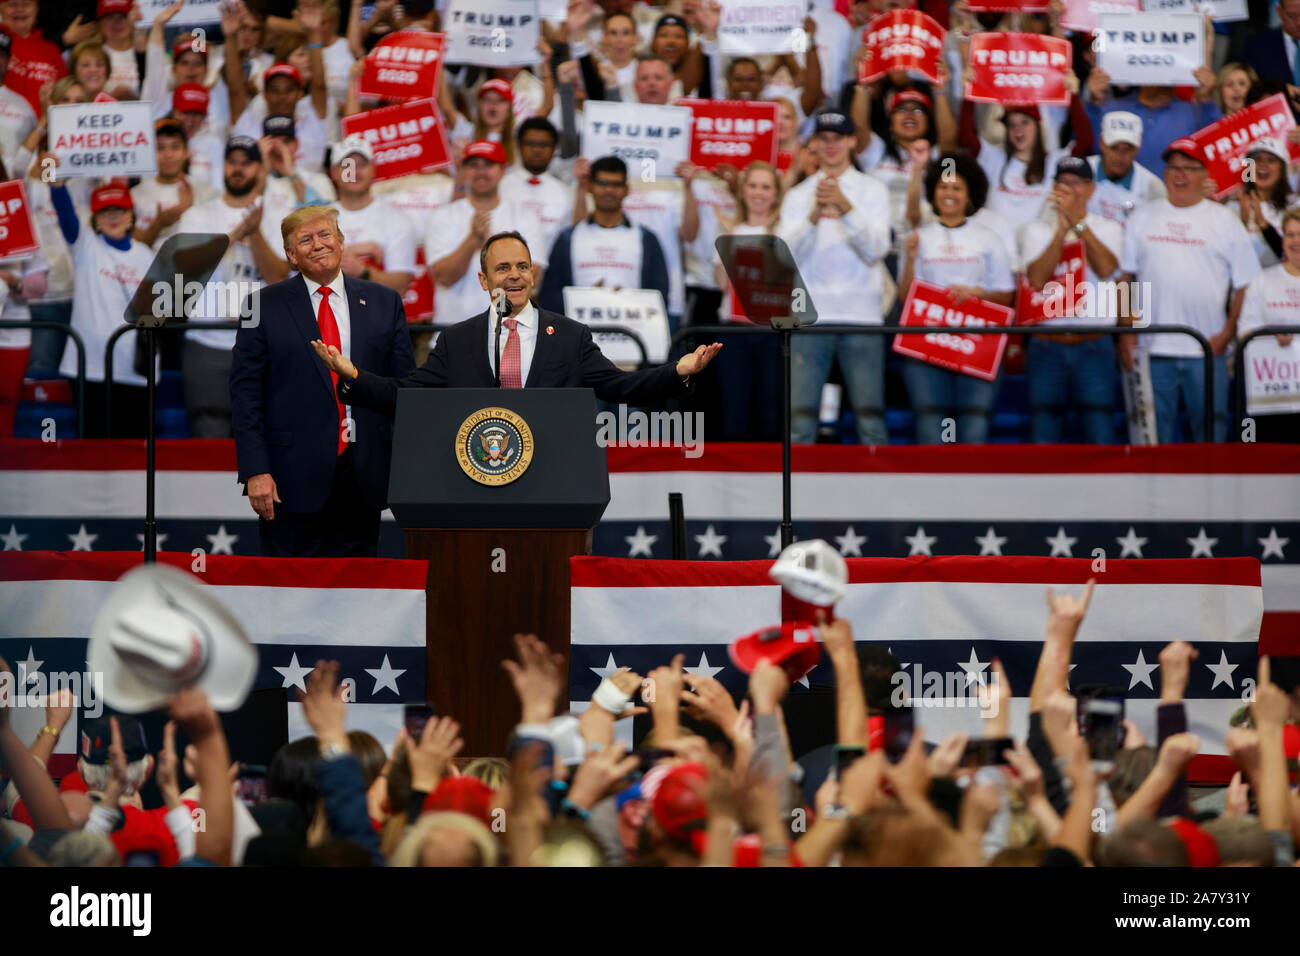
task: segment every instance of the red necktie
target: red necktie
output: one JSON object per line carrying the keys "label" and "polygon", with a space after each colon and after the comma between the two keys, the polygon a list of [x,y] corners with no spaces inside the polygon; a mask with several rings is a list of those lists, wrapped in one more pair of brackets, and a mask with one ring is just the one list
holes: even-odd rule
{"label": "red necktie", "polygon": [[522,388],[520,346],[519,335],[516,330],[518,319],[508,318],[502,321],[508,331],[507,339],[501,359],[500,371],[501,375],[501,385],[505,388]]}
{"label": "red necktie", "polygon": [[[338,326],[329,300],[332,290],[326,286],[322,286],[317,290],[321,297],[321,302],[317,318],[321,339],[324,343],[341,351],[341,341]],[[339,424],[337,454],[341,455],[349,444],[345,439],[342,425],[345,418],[345,409],[343,404],[338,402],[336,397],[336,401]],[[337,395],[338,375],[331,370],[330,374],[335,396]]]}

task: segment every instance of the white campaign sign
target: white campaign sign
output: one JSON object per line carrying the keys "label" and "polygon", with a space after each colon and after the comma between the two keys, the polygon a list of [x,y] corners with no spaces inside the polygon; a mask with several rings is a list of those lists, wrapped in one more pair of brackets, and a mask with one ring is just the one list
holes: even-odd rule
{"label": "white campaign sign", "polygon": [[1142,6],[1144,12],[1157,13],[1208,13],[1215,22],[1229,22],[1247,20],[1249,17],[1246,0],[1143,0]]}
{"label": "white campaign sign", "polygon": [[[565,316],[589,326],[617,326],[636,333],[645,344],[648,362],[659,364],[667,360],[670,336],[666,310],[662,294],[656,290],[628,289],[613,290],[599,287],[564,287],[563,294]],[[622,365],[638,365],[642,355],[631,339],[615,333],[593,333],[593,339],[610,361]]]}
{"label": "white campaign sign", "polygon": [[1196,83],[1193,72],[1205,63],[1204,21],[1198,14],[1104,14],[1099,17],[1100,36],[1095,42],[1100,66],[1117,85],[1188,85]]}
{"label": "white campaign sign", "polygon": [[[222,0],[186,0],[181,9],[168,23],[168,27],[178,27],[219,23],[221,19],[220,9]],[[167,0],[135,0],[141,16],[136,25],[143,28],[150,27],[158,14],[171,5]]]}
{"label": "white campaign sign", "polygon": [[1281,346],[1273,335],[1263,335],[1251,340],[1246,349],[1245,363],[1248,413],[1252,415],[1300,412],[1300,337],[1293,337],[1289,345]]}
{"label": "white campaign sign", "polygon": [[720,50],[723,55],[779,54],[797,52],[794,46],[807,41],[803,36],[803,25],[808,6],[799,0],[721,0],[721,18],[717,32]]}
{"label": "white campaign sign", "polygon": [[56,105],[49,108],[48,137],[51,152],[59,159],[56,174],[59,178],[108,177],[129,177],[151,174],[157,171],[154,137],[153,107],[149,101],[114,101],[110,102]]}
{"label": "white campaign sign", "polygon": [[643,169],[653,170],[655,180],[676,178],[675,165],[689,158],[693,112],[687,107],[666,106],[602,101],[588,101],[584,110],[584,127],[582,139],[582,156],[592,160],[608,155],[616,155],[627,163],[629,181],[639,180]]}
{"label": "white campaign sign", "polygon": [[537,45],[540,34],[540,20],[537,0],[451,0],[443,21],[446,38],[445,59],[447,63],[470,64],[492,67],[527,66],[539,62],[541,58]]}

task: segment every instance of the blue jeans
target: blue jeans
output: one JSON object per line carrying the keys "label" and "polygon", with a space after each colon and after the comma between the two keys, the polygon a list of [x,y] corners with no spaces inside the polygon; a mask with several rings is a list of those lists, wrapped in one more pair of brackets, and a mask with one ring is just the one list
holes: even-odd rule
{"label": "blue jeans", "polygon": [[1223,356],[1213,356],[1214,392],[1212,400],[1214,411],[1214,435],[1212,440],[1204,434],[1203,412],[1206,395],[1202,358],[1151,357],[1150,364],[1158,436],[1160,443],[1171,443],[1175,440],[1179,411],[1180,395],[1187,412],[1192,442],[1225,441],[1227,436],[1228,379],[1226,361]]}
{"label": "blue jeans", "polygon": [[[67,337],[64,331],[53,329],[33,329],[32,334],[31,350],[27,369],[32,373],[40,372],[49,375],[57,375],[62,358]],[[59,302],[32,303],[30,307],[31,319],[35,321],[55,321],[66,327],[70,327],[72,310],[72,301]]]}
{"label": "blue jeans", "polygon": [[997,382],[987,382],[969,375],[948,370],[912,359],[904,359],[903,375],[914,411],[917,444],[938,444],[943,442],[945,417],[955,419],[957,442],[979,444],[987,441],[990,411],[997,393]]}
{"label": "blue jeans", "polygon": [[828,378],[834,359],[838,357],[855,417],[858,439],[861,444],[887,444],[888,436],[884,421],[883,335],[800,335],[797,331],[792,338],[792,442],[809,443],[816,441],[821,391]]}
{"label": "blue jeans", "polygon": [[1107,444],[1114,441],[1113,405],[1118,374],[1113,339],[1108,337],[1072,344],[1051,341],[1039,336],[1032,336],[1027,347],[1027,381],[1034,442],[1055,443],[1062,441],[1066,409],[1072,406],[1078,410],[1084,439],[1086,443]]}

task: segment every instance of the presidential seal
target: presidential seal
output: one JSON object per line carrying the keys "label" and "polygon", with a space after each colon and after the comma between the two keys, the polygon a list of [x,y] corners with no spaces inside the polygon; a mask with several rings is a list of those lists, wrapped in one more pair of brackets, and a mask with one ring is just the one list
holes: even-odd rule
{"label": "presidential seal", "polygon": [[510,410],[499,407],[488,407],[472,413],[460,426],[456,440],[456,457],[464,473],[477,483],[493,486],[508,484],[522,475],[531,463],[534,451],[533,438],[530,428],[522,418]]}

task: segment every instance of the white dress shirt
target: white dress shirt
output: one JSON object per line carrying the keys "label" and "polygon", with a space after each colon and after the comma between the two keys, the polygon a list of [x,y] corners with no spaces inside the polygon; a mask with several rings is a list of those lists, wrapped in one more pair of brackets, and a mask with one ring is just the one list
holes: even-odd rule
{"label": "white dress shirt", "polygon": [[[521,386],[527,382],[534,352],[538,333],[539,314],[530,300],[523,309],[507,317],[519,320],[514,332],[519,336],[520,356],[520,376]],[[495,310],[490,310],[487,347],[489,367],[496,371],[495,358],[495,340],[496,325],[498,318]],[[510,330],[502,324],[500,345],[501,355],[504,356]]]}
{"label": "white dress shirt", "polygon": [[[329,301],[339,332],[339,347],[341,354],[351,359],[351,343],[350,310],[344,286],[344,277],[341,270],[328,285],[333,294],[329,296]],[[303,275],[309,294],[312,314],[319,326],[319,315],[323,296],[317,293],[323,285]],[[351,419],[352,409],[350,405],[345,408],[345,416]]]}

